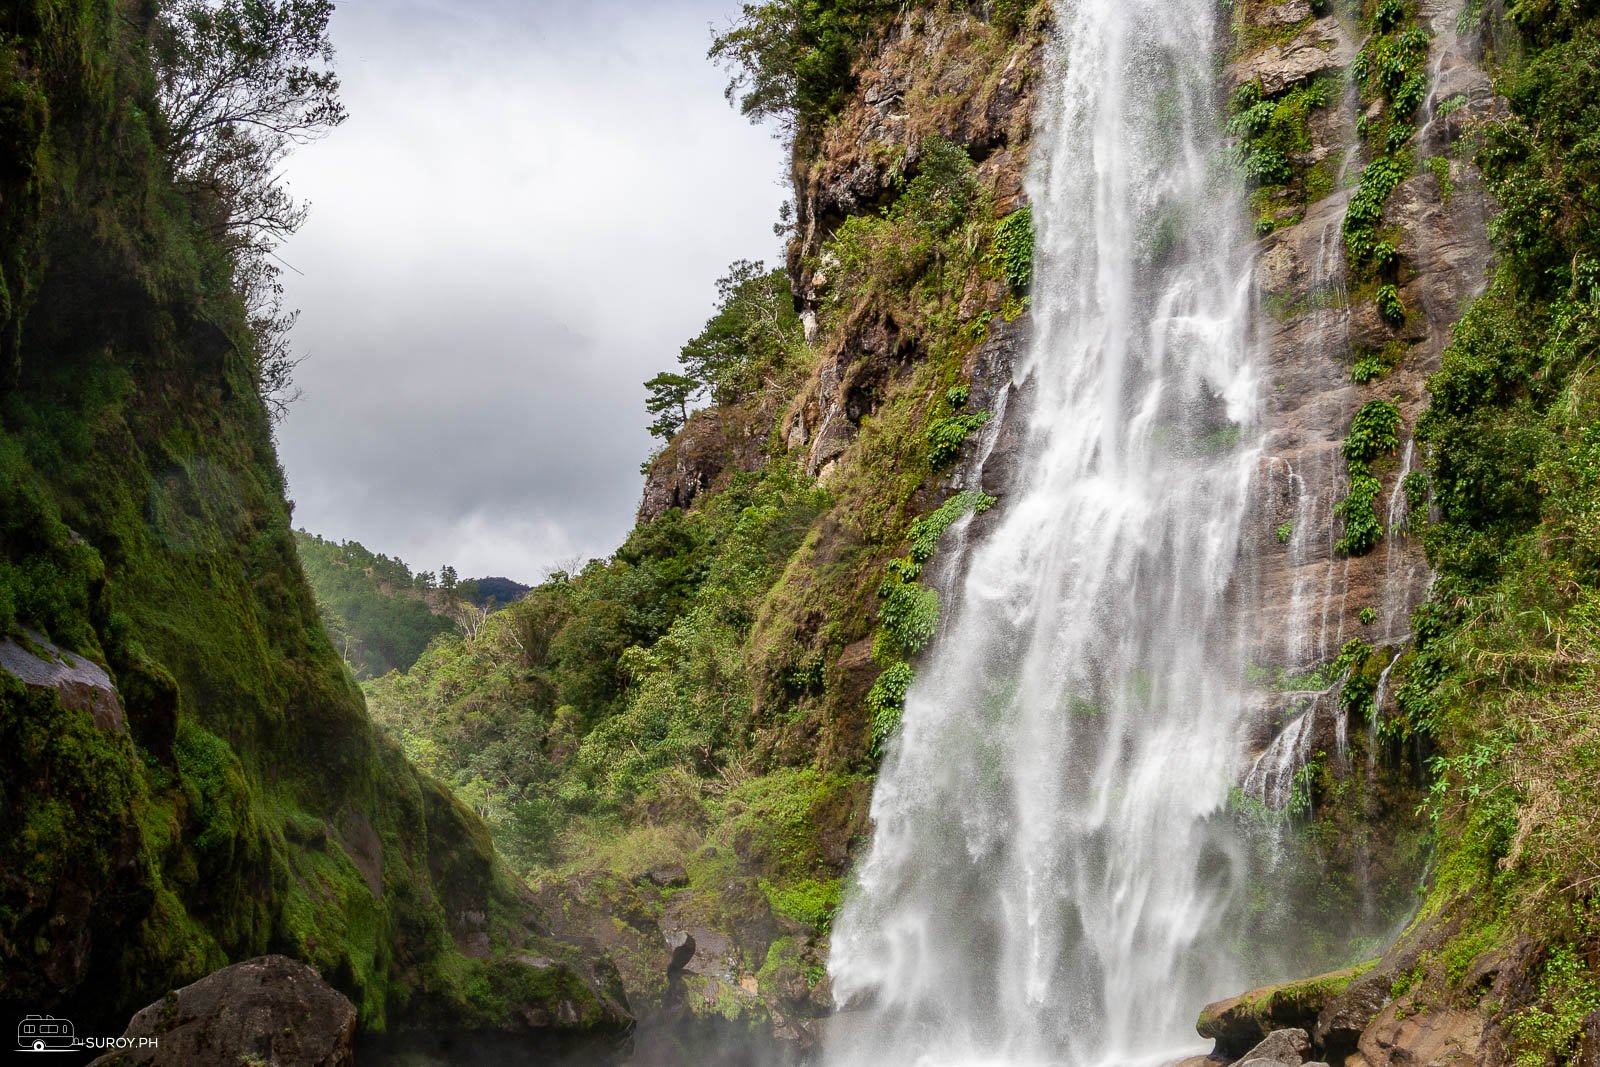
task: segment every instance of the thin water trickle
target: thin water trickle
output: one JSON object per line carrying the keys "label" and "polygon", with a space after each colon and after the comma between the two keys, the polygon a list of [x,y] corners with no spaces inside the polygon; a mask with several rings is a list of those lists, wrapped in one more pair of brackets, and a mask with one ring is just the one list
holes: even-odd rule
{"label": "thin water trickle", "polygon": [[1193,1051],[1196,1009],[1248,979],[1233,914],[1247,858],[1235,823],[1222,816],[1244,749],[1244,638],[1230,599],[1250,478],[1256,467],[1257,370],[1247,338],[1252,296],[1239,193],[1221,141],[1215,86],[1213,0],[1079,0],[1059,4],[1060,30],[1031,192],[1039,231],[1034,343],[1017,376],[1030,382],[1023,462],[990,531],[968,549],[961,574],[946,587],[946,627],[907,697],[903,729],[884,761],[873,802],[874,837],[834,931],[830,971],[836,996],[851,1012],[825,1057],[837,1067],[998,1064],[1129,1065]]}
{"label": "thin water trickle", "polygon": [[1387,697],[1391,674],[1405,651],[1403,646],[1395,651],[1388,664],[1381,673],[1377,682],[1368,718],[1367,751],[1367,767],[1369,780],[1375,775],[1379,743],[1379,736],[1383,707]]}

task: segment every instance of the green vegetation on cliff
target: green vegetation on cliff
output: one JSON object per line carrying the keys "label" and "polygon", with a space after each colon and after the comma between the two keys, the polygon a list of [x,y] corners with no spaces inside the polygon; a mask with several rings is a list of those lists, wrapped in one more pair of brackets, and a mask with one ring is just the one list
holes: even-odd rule
{"label": "green vegetation on cliff", "polygon": [[[729,935],[740,985],[693,978],[690,1007],[701,1014],[758,1017],[810,996],[853,842],[865,831],[871,775],[894,730],[905,683],[938,625],[937,593],[919,577],[949,531],[994,503],[979,491],[954,492],[948,482],[989,419],[971,383],[981,354],[1013,342],[1032,276],[1031,214],[996,192],[1001,175],[981,162],[995,145],[958,142],[954,131],[865,150],[885,174],[882,201],[794,244],[786,271],[738,262],[718,284],[719,308],[682,350],[679,369],[651,380],[650,412],[669,446],[646,466],[652,483],[699,475],[696,448],[725,451],[692,490],[692,505],[648,514],[614,555],[543,583],[476,632],[436,640],[409,671],[365,683],[372,714],[416,762],[449,784],[493,825],[508,856],[540,886],[633,913],[712,927]],[[1048,3],[1030,3],[1027,21],[1006,5],[940,5],[902,16],[899,5],[750,5],[736,40],[777,49],[739,60],[769,64],[776,105],[813,116],[858,107],[829,75],[785,68],[809,30],[783,20],[819,18],[853,48],[901,49],[918,62],[918,78],[979,56],[986,70],[1038,57]],[[662,995],[662,975],[618,948],[619,965],[643,1003]],[[814,456],[815,433],[830,419],[837,444],[825,461]],[[682,884],[651,881],[661,864],[683,866]],[[817,139],[798,139],[797,159],[821,163]],[[903,17],[907,34],[886,43],[883,29]],[[1004,161],[1013,182],[1024,164],[1020,152]],[[698,394],[712,401],[704,412],[687,411]],[[815,322],[803,331],[796,295]]]}
{"label": "green vegetation on cliff", "polygon": [[1415,996],[1478,999],[1474,965],[1499,953],[1526,978],[1517,997],[1489,1006],[1491,1020],[1518,1064],[1566,1063],[1576,1050],[1586,1016],[1600,1006],[1600,928],[1594,920],[1600,884],[1600,703],[1600,402],[1591,371],[1600,331],[1600,169],[1593,149],[1600,127],[1600,19],[1589,5],[1513,4],[1508,16],[1482,15],[1510,115],[1482,132],[1474,152],[1500,210],[1492,225],[1500,260],[1490,286],[1459,322],[1418,433],[1427,450],[1437,519],[1425,533],[1438,583],[1415,619],[1416,652],[1403,663],[1399,718],[1383,725],[1387,736],[1427,745],[1435,752],[1432,810],[1439,835],[1436,874],[1424,916],[1449,916],[1459,931],[1422,964]]}
{"label": "green vegetation on cliff", "polygon": [[[224,159],[188,165],[169,94],[181,64],[170,22],[208,5],[131,5],[105,0],[24,0],[0,12],[0,567],[0,634],[20,656],[50,656],[45,640],[104,667],[120,695],[128,729],[95,724],[77,696],[0,675],[0,1001],[16,1010],[66,1012],[89,1032],[114,1032],[132,1010],[228,961],[276,950],[310,961],[357,1003],[364,1025],[528,1026],[619,1027],[626,1019],[602,982],[583,977],[572,953],[525,926],[526,897],[497,863],[484,825],[373,730],[358,694],[322,629],[297,559],[267,412],[275,379],[274,294],[257,292],[260,230],[240,229],[230,212],[258,194],[195,180],[197,175],[256,176],[241,133]],[[285,5],[250,4],[251,27],[279,26]],[[558,963],[543,970],[511,961],[506,949],[532,950]],[[299,26],[320,35],[329,5],[310,3]]]}

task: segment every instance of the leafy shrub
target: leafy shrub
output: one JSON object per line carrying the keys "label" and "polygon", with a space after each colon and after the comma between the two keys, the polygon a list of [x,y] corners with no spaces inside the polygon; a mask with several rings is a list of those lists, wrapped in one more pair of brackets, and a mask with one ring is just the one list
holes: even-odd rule
{"label": "leafy shrub", "polygon": [[1390,372],[1391,368],[1381,355],[1370,353],[1359,358],[1352,367],[1351,378],[1354,383],[1364,385],[1385,376]]}
{"label": "leafy shrub", "polygon": [[988,411],[961,413],[944,416],[933,421],[927,429],[928,460],[929,466],[936,471],[945,469],[955,463],[967,438],[987,423],[992,416]]}
{"label": "leafy shrub", "polygon": [[1398,448],[1398,428],[1400,424],[1400,413],[1397,404],[1382,400],[1372,400],[1363,405],[1355,417],[1342,449],[1344,456],[1352,463],[1367,464],[1382,454],[1393,453]]}
{"label": "leafy shrub", "polygon": [[1600,983],[1570,945],[1563,945],[1554,950],[1545,963],[1539,989],[1541,1003],[1522,1010],[1511,1018],[1509,1028],[1515,1040],[1517,1067],[1542,1067],[1553,1059],[1557,1062],[1569,1062],[1582,1041],[1589,1015],[1600,1011]]}
{"label": "leafy shrub", "polygon": [[936,590],[913,583],[891,581],[885,583],[880,592],[882,599],[879,615],[883,631],[902,655],[913,655],[925,648],[936,632],[940,616],[940,599]]}
{"label": "leafy shrub", "polygon": [[1385,150],[1391,154],[1399,152],[1412,138],[1416,132],[1415,126],[1407,122],[1396,121],[1391,123],[1384,140]]}
{"label": "leafy shrub", "polygon": [[1401,0],[1381,0],[1373,15],[1373,29],[1379,33],[1386,33],[1396,28],[1407,15],[1405,3]]}
{"label": "leafy shrub", "polygon": [[[1392,103],[1396,115],[1409,117],[1416,113],[1426,96],[1428,84],[1428,79],[1424,74],[1418,73],[1410,76],[1394,91]],[[1400,141],[1409,140],[1415,128],[1407,126],[1408,131]]]}
{"label": "leafy shrub", "polygon": [[988,411],[968,412],[962,411],[970,400],[966,386],[949,389],[944,399],[944,407],[950,412],[935,419],[927,427],[928,465],[936,472],[949,467],[958,459],[966,439],[988,422],[991,416]]}
{"label": "leafy shrub", "polygon": [[1312,147],[1309,126],[1309,115],[1312,110],[1328,106],[1330,96],[1326,81],[1317,79],[1293,88],[1279,98],[1262,99],[1259,83],[1247,83],[1236,92],[1232,104],[1234,113],[1229,122],[1229,131],[1242,138],[1237,154],[1247,180],[1262,186],[1286,184],[1295,178],[1294,157],[1309,152]]}
{"label": "leafy shrub", "polygon": [[969,514],[986,512],[996,503],[996,499],[978,490],[967,490],[950,497],[932,514],[913,523],[909,537],[910,547],[907,558],[918,567],[905,576],[910,580],[916,577],[921,565],[931,559],[943,534],[959,520]]}
{"label": "leafy shrub", "polygon": [[881,753],[888,740],[899,728],[906,694],[914,678],[914,672],[908,663],[899,662],[889,665],[876,679],[867,696],[867,705],[871,718],[871,732],[872,748],[875,753]]}
{"label": "leafy shrub", "polygon": [[1387,157],[1379,157],[1364,168],[1357,191],[1351,198],[1343,224],[1343,228],[1348,254],[1353,262],[1365,262],[1371,258],[1376,248],[1376,233],[1382,222],[1384,207],[1391,193],[1405,178],[1406,170],[1397,159]]}
{"label": "leafy shrub", "polygon": [[1336,551],[1343,555],[1358,556],[1369,554],[1383,537],[1383,527],[1376,510],[1377,501],[1381,491],[1381,483],[1363,466],[1351,465],[1350,487],[1346,496],[1334,506],[1334,516],[1344,522],[1344,531],[1336,545]]}
{"label": "leafy shrub", "polygon": [[1393,283],[1380,286],[1375,295],[1375,301],[1380,315],[1384,321],[1392,325],[1398,325],[1404,322],[1406,315],[1404,306],[1401,301],[1397,287]]}
{"label": "leafy shrub", "polygon": [[1032,285],[1035,234],[1031,206],[1026,206],[1002,218],[997,225],[991,254],[992,260],[1001,270],[1011,288],[1022,293]]}

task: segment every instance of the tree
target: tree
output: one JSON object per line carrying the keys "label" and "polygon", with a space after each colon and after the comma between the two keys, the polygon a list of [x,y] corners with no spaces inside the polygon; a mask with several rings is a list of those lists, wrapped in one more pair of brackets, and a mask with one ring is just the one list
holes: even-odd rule
{"label": "tree", "polygon": [[663,372],[644,383],[649,393],[646,403],[647,412],[658,417],[649,428],[650,434],[669,441],[688,420],[688,404],[704,390],[702,383],[686,375]]}
{"label": "tree", "polygon": [[734,71],[724,94],[755,122],[776,117],[787,131],[816,128],[835,111],[853,86],[852,65],[862,43],[891,15],[901,10],[901,0],[766,0],[760,3],[743,3],[739,20],[714,38],[708,55]]}
{"label": "tree", "polygon": [[443,565],[439,574],[439,586],[445,593],[451,593],[455,591],[458,581],[457,572],[453,566]]}
{"label": "tree", "polygon": [[233,256],[236,288],[247,306],[258,389],[275,420],[298,395],[291,383],[297,362],[286,338],[298,314],[284,309],[273,250],[304,223],[308,208],[293,198],[282,183],[281,163],[293,147],[316,139],[346,120],[327,31],[333,0],[170,0],[159,19],[153,58],[165,131],[164,144],[173,179],[194,198],[201,216]]}
{"label": "tree", "polygon": [[785,270],[768,271],[761,261],[738,260],[729,266],[728,273],[718,280],[719,307],[700,334],[683,346],[679,356],[686,375],[707,387],[716,403],[727,404],[757,388],[764,373],[782,365],[791,350],[802,341],[802,330]]}
{"label": "tree", "polygon": [[302,220],[273,173],[288,148],[320,137],[348,117],[338,97],[339,81],[331,69],[333,49],[326,33],[333,0],[174,0],[161,17],[154,55],[160,100],[166,123],[166,152],[174,174],[185,181],[211,185],[228,204],[228,228],[276,230],[280,236],[294,231]]}

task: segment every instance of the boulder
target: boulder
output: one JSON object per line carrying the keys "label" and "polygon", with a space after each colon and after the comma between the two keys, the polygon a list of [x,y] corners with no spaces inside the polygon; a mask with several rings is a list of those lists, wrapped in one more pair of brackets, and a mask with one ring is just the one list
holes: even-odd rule
{"label": "boulder", "polygon": [[[279,1067],[353,1067],[357,1012],[352,1002],[324,982],[315,968],[283,956],[265,956],[224,968],[153,1003],[134,1016],[122,1037],[135,1041],[134,1048],[116,1051],[93,1061],[92,1067],[213,1067],[218,1064],[264,1063]],[[136,1047],[140,1039],[155,1039],[155,1047]]]}
{"label": "boulder", "polygon": [[1370,1067],[1466,1067],[1483,1062],[1482,1051],[1485,1023],[1477,1011],[1443,1010],[1409,1014],[1401,1008],[1415,1011],[1415,1005],[1397,1002],[1389,1005],[1367,1029],[1359,1040],[1359,1056]]}
{"label": "boulder", "polygon": [[[1370,968],[1363,966],[1299,981],[1261,988],[1208,1005],[1202,1012],[1196,1027],[1200,1035],[1217,1041],[1214,1054],[1232,1060],[1244,1059],[1278,1031],[1297,1031],[1304,1037],[1311,1032],[1324,1008]],[[1306,1053],[1292,1062],[1300,1064],[1311,1053],[1308,1039]]]}
{"label": "boulder", "polygon": [[1234,65],[1228,71],[1229,92],[1248,82],[1259,81],[1264,95],[1273,96],[1324,71],[1339,70],[1348,66],[1355,57],[1355,45],[1336,18],[1326,17],[1313,22],[1291,41],[1266,48]]}
{"label": "boulder", "polygon": [[28,648],[9,636],[0,640],[0,670],[13,676],[30,688],[55,690],[61,707],[90,713],[97,727],[111,732],[126,733],[126,726],[122,703],[107,672],[97,664],[59,648],[39,635],[30,633],[27,637]]}
{"label": "boulder", "polygon": [[1382,1011],[1390,999],[1392,979],[1388,971],[1366,975],[1352,983],[1344,992],[1330,1000],[1319,1014],[1313,1033],[1317,1048],[1332,1058],[1339,1058],[1355,1052],[1362,1033]]}
{"label": "boulder", "polygon": [[662,888],[681,888],[689,885],[689,877],[683,865],[668,863],[652,867],[634,878],[635,884],[646,884]]}
{"label": "boulder", "polygon": [[1313,13],[1309,0],[1287,0],[1267,8],[1258,15],[1256,20],[1261,26],[1270,27],[1292,26],[1311,18]]}
{"label": "boulder", "polygon": [[1242,1064],[1281,1064],[1297,1067],[1307,1061],[1311,1053],[1311,1041],[1308,1033],[1305,1029],[1288,1028],[1274,1031],[1242,1057]]}

